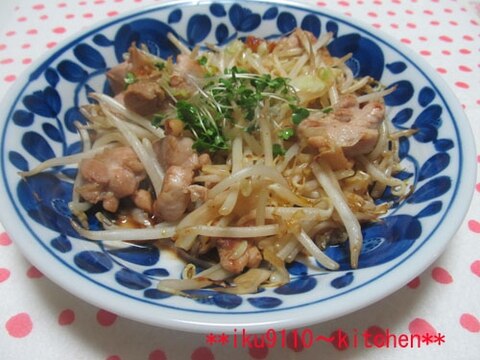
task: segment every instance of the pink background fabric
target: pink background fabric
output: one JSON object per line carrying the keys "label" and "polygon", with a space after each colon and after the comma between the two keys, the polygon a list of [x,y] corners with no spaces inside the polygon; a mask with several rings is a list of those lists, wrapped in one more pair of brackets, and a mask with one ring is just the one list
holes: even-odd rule
{"label": "pink background fabric", "polygon": [[[338,334],[339,329],[348,334],[365,332],[385,334],[445,334],[444,343],[402,348],[396,347],[335,346],[327,342],[318,342],[309,349],[277,345],[273,348],[248,349],[206,344],[205,334],[193,334],[152,327],[123,318],[79,300],[54,284],[24,258],[0,224],[0,359],[103,359],[108,360],[144,359],[153,360],[178,359],[206,360],[221,359],[413,359],[478,359],[480,355],[480,181],[478,179],[470,210],[447,250],[434,264],[403,288],[379,302],[347,316],[308,328],[316,336]],[[350,0],[346,1],[307,1],[312,7],[327,8],[359,19],[373,27],[391,35],[422,56],[444,79],[455,93],[470,121],[477,143],[475,155],[480,167],[480,2],[464,0]],[[144,6],[161,2],[153,0],[1,0],[0,8],[0,98],[34,60],[69,36],[99,21]]]}

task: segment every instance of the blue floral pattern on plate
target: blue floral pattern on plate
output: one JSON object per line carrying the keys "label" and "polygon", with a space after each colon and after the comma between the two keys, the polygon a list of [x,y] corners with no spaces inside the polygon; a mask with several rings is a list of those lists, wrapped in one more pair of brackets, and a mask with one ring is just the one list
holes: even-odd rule
{"label": "blue floral pattern on plate", "polygon": [[[252,1],[239,3],[226,1],[186,6],[175,3],[129,15],[85,33],[52,54],[34,69],[12,105],[2,135],[2,152],[7,158],[2,164],[2,174],[10,199],[31,235],[65,270],[78,273],[86,280],[140,303],[187,312],[248,314],[287,310],[314,305],[335,298],[339,298],[380,279],[414,255],[426,243],[431,241],[438,225],[445,217],[458,189],[458,182],[462,161],[458,130],[447,103],[433,81],[407,56],[380,37],[339,17],[294,6]],[[110,248],[100,243],[81,240],[71,227],[68,206],[75,169],[61,166],[24,180],[14,173],[31,169],[40,162],[53,157],[73,154],[80,151],[80,144],[75,133],[74,121],[85,121],[78,110],[79,106],[88,102],[87,95],[91,90],[110,92],[103,73],[119,61],[132,42],[146,45],[151,52],[164,58],[175,55],[178,51],[165,35],[171,31],[185,46],[192,47],[207,42],[219,45],[252,34],[270,39],[278,38],[298,26],[310,31],[318,37],[330,30],[335,35],[328,47],[335,57],[353,53],[348,63],[355,76],[369,75],[389,86],[396,86],[397,90],[385,99],[393,126],[398,130],[417,129],[415,136],[401,139],[399,154],[406,169],[398,177],[409,180],[415,187],[413,194],[403,203],[395,203],[391,212],[379,222],[363,227],[365,241],[360,258],[360,269],[350,270],[348,259],[348,244],[328,248],[327,253],[341,264],[339,272],[328,272],[309,262],[295,262],[288,267],[293,281],[281,287],[246,296],[219,294],[209,290],[194,291],[194,298],[173,297],[156,289],[156,279],[181,276],[182,264],[156,247],[125,245],[119,248]],[[383,200],[395,200],[387,191]]]}

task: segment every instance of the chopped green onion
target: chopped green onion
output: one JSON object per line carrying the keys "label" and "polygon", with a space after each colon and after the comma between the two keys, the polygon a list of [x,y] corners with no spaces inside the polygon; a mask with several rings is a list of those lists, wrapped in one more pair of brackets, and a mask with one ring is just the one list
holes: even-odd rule
{"label": "chopped green onion", "polygon": [[127,72],[124,78],[124,82],[126,86],[130,85],[136,82],[137,80],[136,75],[132,72]]}
{"label": "chopped green onion", "polygon": [[206,65],[207,61],[208,60],[206,56],[201,56],[203,57],[200,57],[197,61],[199,65]]}
{"label": "chopped green onion", "polygon": [[292,110],[292,122],[297,125],[302,121],[309,116],[310,113],[309,112],[306,108],[300,107],[294,105],[290,105],[290,107]]}
{"label": "chopped green onion", "polygon": [[290,128],[285,128],[281,130],[280,130],[278,134],[278,135],[281,139],[286,140],[290,139],[291,137],[295,135],[295,133],[294,129]]}
{"label": "chopped green onion", "polygon": [[285,155],[285,151],[281,145],[279,144],[273,144],[272,147],[273,156],[281,156]]}

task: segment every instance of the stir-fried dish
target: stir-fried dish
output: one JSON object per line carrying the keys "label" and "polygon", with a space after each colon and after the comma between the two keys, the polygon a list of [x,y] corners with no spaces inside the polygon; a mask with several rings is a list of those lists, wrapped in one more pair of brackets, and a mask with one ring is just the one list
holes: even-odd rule
{"label": "stir-fried dish", "polygon": [[[331,34],[317,38],[308,32],[298,29],[287,36],[272,41],[250,36],[243,40],[236,40],[223,47],[209,45],[191,50],[170,34],[169,40],[178,47],[179,55],[174,58],[164,59],[154,56],[141,44],[132,44],[123,62],[106,73],[113,95],[91,93],[92,102],[81,109],[89,123],[77,125],[84,146],[81,153],[47,161],[22,176],[30,176],[52,166],[79,164],[70,208],[76,219],[72,225],[80,235],[90,240],[142,242],[155,240],[163,244],[169,244],[186,263],[182,278],[159,280],[159,290],[180,294],[185,290],[207,287],[234,293],[252,293],[265,286],[280,286],[290,281],[286,265],[299,257],[311,257],[324,269],[335,270],[339,265],[325,254],[326,247],[348,242],[352,269],[356,268],[362,246],[361,224],[377,220],[388,211],[390,203],[377,201],[387,189],[398,198],[406,196],[409,190],[407,184],[393,176],[401,170],[397,153],[399,137],[410,135],[406,132],[390,132],[383,97],[395,89],[385,87],[370,77],[355,78],[346,63],[350,56],[332,57],[327,48]],[[104,230],[88,229],[88,216],[94,213]]]}

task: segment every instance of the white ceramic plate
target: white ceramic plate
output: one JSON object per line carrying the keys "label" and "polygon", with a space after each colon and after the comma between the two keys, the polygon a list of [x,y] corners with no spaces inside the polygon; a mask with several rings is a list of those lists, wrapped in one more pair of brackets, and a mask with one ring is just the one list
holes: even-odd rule
{"label": "white ceramic plate", "polygon": [[[391,38],[354,20],[327,11],[293,4],[258,1],[202,2],[175,2],[139,10],[102,23],[71,38],[40,59],[19,79],[2,104],[1,141],[1,194],[3,201],[2,222],[12,238],[31,262],[51,279],[70,292],[89,302],[123,316],[154,325],[199,332],[246,328],[253,332],[273,328],[298,327],[334,318],[367,306],[400,288],[434,261],[444,249],[462,221],[471,198],[475,173],[472,138],[468,123],[455,97],[439,77],[422,59]],[[16,172],[30,169],[47,158],[73,153],[79,150],[79,139],[72,124],[78,117],[78,106],[87,103],[86,94],[89,90],[103,91],[105,84],[105,70],[118,63],[132,41],[146,44],[153,53],[166,57],[174,54],[174,48],[165,38],[167,32],[172,32],[188,46],[209,42],[222,45],[232,39],[252,34],[259,37],[276,38],[299,26],[318,35],[330,30],[335,35],[329,48],[333,55],[354,54],[349,63],[356,76],[370,75],[389,86],[396,84],[398,90],[385,98],[394,128],[418,128],[416,135],[401,141],[400,154],[406,170],[399,175],[415,184],[415,192],[404,202],[396,206],[380,223],[364,228],[365,242],[357,270],[348,267],[348,251],[343,247],[332,247],[327,252],[342,265],[337,272],[323,272],[296,262],[289,267],[292,283],[277,289],[268,289],[256,294],[240,296],[215,293],[209,290],[198,291],[196,299],[169,296],[155,289],[156,280],[167,277],[180,277],[182,265],[169,254],[152,247],[127,247],[114,250],[77,238],[70,225],[70,214],[66,206],[71,196],[71,184],[66,180],[73,175],[72,169],[60,167],[23,182]]]}

